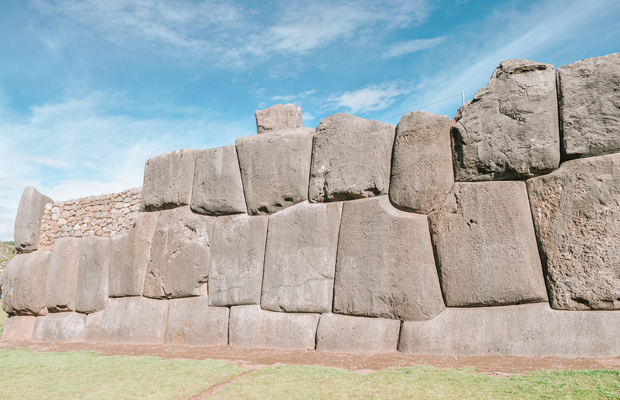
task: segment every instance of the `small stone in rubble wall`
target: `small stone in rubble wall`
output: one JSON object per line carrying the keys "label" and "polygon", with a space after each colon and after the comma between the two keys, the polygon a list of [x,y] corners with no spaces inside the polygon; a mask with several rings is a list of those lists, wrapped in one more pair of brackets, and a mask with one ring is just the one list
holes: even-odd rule
{"label": "small stone in rubble wall", "polygon": [[37,252],[33,253],[23,254],[18,255],[11,260],[7,266],[3,278],[3,289],[2,306],[5,312],[11,315],[33,315],[38,316],[47,314],[46,301],[46,285],[49,263],[50,265],[51,252]]}
{"label": "small stone in rubble wall", "polygon": [[219,346],[228,344],[228,331],[229,309],[226,307],[208,307],[208,296],[202,296],[198,297],[170,300],[165,341],[166,344],[197,346]]}
{"label": "small stone in rubble wall", "polygon": [[255,115],[257,127],[257,133],[260,134],[275,131],[299,128],[303,127],[302,114],[302,108],[293,104],[280,105],[282,104],[278,104],[262,110],[255,111]]}
{"label": "small stone in rubble wall", "polygon": [[49,312],[75,311],[75,301],[81,240],[77,238],[61,238],[56,241],[49,265],[46,289],[46,304]]}
{"label": "small stone in rubble wall", "polygon": [[195,164],[195,157],[198,150],[192,149],[182,149],[159,155],[148,160],[145,165],[144,182],[142,193],[142,199],[143,209],[150,211],[166,209],[182,206],[190,204]]}
{"label": "small stone in rubble wall", "polygon": [[108,300],[109,270],[110,259],[112,254],[110,239],[92,236],[82,238],[78,267],[76,294],[75,310],[79,312],[88,314],[103,310],[107,306]]}
{"label": "small stone in rubble wall", "polygon": [[17,252],[22,253],[27,253],[37,250],[40,242],[42,219],[46,204],[53,203],[53,200],[37,191],[34,187],[27,187],[24,191],[20,200],[16,217],[14,229],[14,241]]}
{"label": "small stone in rubble wall", "polygon": [[64,312],[49,314],[41,317],[37,317],[32,337],[32,340],[37,341],[64,342],[82,342],[84,338],[86,315],[70,312]]}
{"label": "small stone in rubble wall", "polygon": [[397,348],[401,322],[397,320],[348,316],[335,314],[322,314],[318,325],[316,349],[320,351],[366,354],[373,354],[395,352]]}
{"label": "small stone in rubble wall", "polygon": [[4,322],[2,340],[5,341],[17,341],[30,340],[32,339],[33,331],[37,317],[33,316],[11,316]]}

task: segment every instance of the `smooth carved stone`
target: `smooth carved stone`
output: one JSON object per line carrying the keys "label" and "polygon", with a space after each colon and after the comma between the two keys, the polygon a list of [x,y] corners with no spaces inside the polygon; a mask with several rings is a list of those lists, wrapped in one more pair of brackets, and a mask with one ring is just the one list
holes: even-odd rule
{"label": "smooth carved stone", "polygon": [[216,218],[193,214],[188,206],[159,212],[156,227],[151,246],[144,289],[144,296],[154,298],[174,298],[205,295],[209,273],[209,265],[211,240]]}
{"label": "smooth carved stone", "polygon": [[482,182],[478,183],[456,183],[441,207],[429,215],[430,224],[446,306],[450,307],[502,305],[548,301],[525,185],[523,182]]}
{"label": "smooth carved stone", "polygon": [[243,213],[247,212],[236,148],[234,145],[202,150],[197,153],[192,192],[191,209],[197,213],[216,216]]}
{"label": "smooth carved stone", "polygon": [[616,311],[598,312],[554,311],[546,303],[498,307],[472,308],[447,308],[433,320],[421,322],[404,322],[400,338],[399,351],[410,354],[444,356],[488,356],[493,355],[531,357],[616,357],[620,352],[620,343],[617,339],[620,328],[620,314]]}
{"label": "smooth carved stone", "polygon": [[301,312],[331,312],[332,307],[333,287],[340,221],[343,203],[315,204],[304,202],[269,217],[261,302],[262,308],[274,311]]}
{"label": "smooth carved stone", "polygon": [[110,239],[93,236],[83,237],[82,242],[81,241],[76,290],[75,311],[88,314],[103,310],[108,305],[109,268],[111,252]]}
{"label": "smooth carved stone", "polygon": [[170,300],[165,340],[166,344],[197,346],[219,346],[228,344],[228,331],[229,309],[225,307],[208,307],[208,296],[202,296],[198,297]]}
{"label": "smooth carved stone", "polygon": [[282,313],[262,310],[258,304],[257,305],[243,306],[232,307],[230,312],[229,333],[229,345],[238,347],[255,348],[301,350],[314,349],[317,325],[319,321],[320,315],[307,313]]}
{"label": "smooth carved stone", "polygon": [[367,354],[373,354],[395,352],[397,348],[401,322],[397,320],[377,318],[369,318],[349,316],[334,314],[322,314],[318,325],[316,345],[318,351]]}
{"label": "smooth carved stone", "polygon": [[273,132],[266,134],[237,138],[236,144],[248,213],[252,215],[271,214],[308,199],[308,182],[312,152],[313,130],[309,128],[298,129]]}
{"label": "smooth carved stone", "polygon": [[84,341],[85,324],[86,320],[86,315],[70,312],[63,312],[50,314],[42,317],[37,317],[32,337],[32,340],[37,341],[68,342],[80,342]]}
{"label": "smooth carved stone", "polygon": [[614,53],[609,55],[582,60],[558,68],[557,74],[560,123],[563,134],[563,150],[566,156],[571,158],[580,157],[588,157],[620,152],[620,53]]}
{"label": "smooth carved stone", "polygon": [[140,297],[127,297],[110,299],[108,307],[104,310],[87,316],[85,334],[85,341],[89,342],[112,343],[141,344],[163,344],[164,342],[168,312],[168,300],[157,300]]}
{"label": "smooth carved stone", "polygon": [[391,163],[391,157],[395,134],[395,127],[389,124],[357,117],[341,113],[337,113],[322,120],[317,129],[314,139],[311,172],[308,193],[311,202],[325,202],[358,199],[370,197],[388,193]]}
{"label": "smooth carved stone", "polygon": [[56,240],[48,269],[46,289],[46,306],[50,312],[75,311],[75,302],[79,259],[80,253],[81,239],[68,237],[66,238],[60,238]]}
{"label": "smooth carved stone", "polygon": [[173,208],[190,204],[191,200],[193,180],[195,164],[195,157],[198,150],[194,149],[182,149],[159,155],[148,160],[145,165],[144,182],[141,199],[144,210],[151,211]]}
{"label": "smooth carved stone", "polygon": [[16,251],[20,253],[26,253],[34,251],[38,249],[40,240],[42,219],[45,209],[46,204],[53,203],[53,200],[37,191],[33,186],[25,188],[20,200],[14,226],[14,240]]}
{"label": "smooth carved stone", "polygon": [[38,316],[47,314],[46,301],[46,284],[49,266],[52,252],[36,252],[34,253],[24,254],[18,255],[11,260],[4,271],[3,280],[3,286],[2,307],[4,311],[11,315],[31,315]]}
{"label": "smooth carved stone", "polygon": [[487,86],[479,90],[473,99],[460,108],[455,118],[456,123],[452,128],[455,177],[456,181],[511,180],[525,179],[550,172],[558,167],[560,160],[560,152],[557,102],[554,67],[548,64],[543,64],[525,60],[509,60],[501,62],[494,72]]}
{"label": "smooth carved stone", "polygon": [[431,319],[445,308],[442,297],[426,216],[403,212],[392,207],[387,196],[345,202],[343,206],[336,267],[334,298],[334,313],[407,320],[422,320]]}
{"label": "smooth carved stone", "polygon": [[210,306],[226,306],[256,304],[260,304],[266,236],[267,232],[268,217],[252,217],[244,215],[217,217],[210,266],[208,289]]}
{"label": "smooth carved stone", "polygon": [[449,119],[445,116],[436,115],[420,111],[415,111],[402,117],[396,128],[396,137],[394,145],[389,192],[390,200],[395,207],[403,210],[416,213],[427,214],[439,206],[451,188],[454,181],[453,173]]}
{"label": "smooth carved stone", "polygon": [[615,154],[565,162],[560,169],[549,175],[528,180],[527,184],[533,217],[544,262],[549,293],[552,307],[558,309],[620,309],[620,214],[620,154]]}
{"label": "smooth carved stone", "polygon": [[4,322],[2,340],[5,341],[16,341],[31,340],[32,338],[34,328],[37,317],[33,316],[11,316]]}
{"label": "smooth carved stone", "polygon": [[265,109],[256,111],[255,114],[258,134],[267,133],[273,131],[301,128],[303,127],[302,114],[302,110],[299,106],[292,104],[281,105],[281,103]]}

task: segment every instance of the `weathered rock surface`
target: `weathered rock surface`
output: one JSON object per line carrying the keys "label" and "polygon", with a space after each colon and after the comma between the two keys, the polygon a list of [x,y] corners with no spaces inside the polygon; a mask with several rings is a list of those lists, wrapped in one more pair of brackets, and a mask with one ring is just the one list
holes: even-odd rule
{"label": "weathered rock surface", "polygon": [[302,114],[302,110],[299,106],[292,104],[281,105],[281,103],[265,109],[256,111],[255,114],[258,134],[274,131],[293,129],[303,127]]}
{"label": "weathered rock surface", "polygon": [[110,239],[100,237],[90,236],[82,239],[80,247],[76,292],[75,307],[76,311],[87,314],[96,312],[105,309],[108,303],[109,268],[111,253]]}
{"label": "weathered rock surface", "polygon": [[208,296],[202,296],[198,297],[170,300],[165,340],[166,344],[197,346],[219,346],[228,344],[228,329],[229,309],[225,307],[208,307]]}
{"label": "weathered rock surface", "polygon": [[322,314],[318,326],[316,344],[317,350],[322,351],[367,354],[373,354],[395,352],[399,341],[400,321],[390,319],[357,317],[334,314]]}
{"label": "weathered rock surface", "polygon": [[452,128],[455,177],[456,181],[509,180],[525,179],[550,172],[558,167],[560,160],[560,151],[555,73],[552,65],[523,60],[509,60],[501,62],[494,72],[487,86],[479,90],[471,101],[461,108],[455,117],[456,123]]}
{"label": "weathered rock surface", "polygon": [[50,312],[75,311],[75,301],[81,241],[81,239],[77,238],[66,237],[64,238],[59,238],[55,243],[53,251],[48,269],[46,289],[46,306]]}
{"label": "weathered rock surface", "polygon": [[33,331],[37,317],[33,316],[12,316],[7,318],[4,324],[3,331],[2,340],[11,341],[32,340]]}
{"label": "weathered rock surface", "polygon": [[143,209],[150,211],[166,209],[187,205],[191,202],[193,180],[196,154],[199,151],[195,149],[182,149],[159,155],[146,161],[144,177],[144,182],[142,190],[142,201]]}
{"label": "weathered rock surface", "polygon": [[39,341],[68,342],[80,342],[84,341],[85,324],[86,320],[86,315],[70,312],[64,312],[60,313],[54,313],[41,317],[37,317],[32,336],[32,340]]}
{"label": "weathered rock surface", "polygon": [[388,194],[392,151],[395,134],[395,127],[389,124],[340,113],[324,118],[317,128],[314,141],[308,193],[311,202],[324,202],[357,199]]}
{"label": "weathered rock surface", "polygon": [[554,309],[620,309],[620,214],[620,153],[578,160],[574,160],[563,163],[560,169],[549,175],[528,180],[527,184],[533,216],[545,269],[551,304]]}
{"label": "weathered rock surface", "polygon": [[252,217],[245,215],[217,217],[210,264],[209,281],[209,300],[211,306],[226,306],[256,304],[260,304],[266,236],[267,232],[268,217]]}
{"label": "weathered rock surface", "polygon": [[246,213],[246,206],[236,148],[234,145],[208,149],[197,152],[192,191],[191,210],[197,213],[215,216],[242,213]]}
{"label": "weathered rock surface", "polygon": [[564,153],[568,158],[583,157],[588,157],[620,152],[620,53],[614,53],[609,55],[582,60],[558,68],[557,75],[560,122],[563,133],[563,147]]}
{"label": "weathered rock surface", "polygon": [[53,203],[53,200],[37,191],[34,187],[26,187],[20,199],[14,227],[14,239],[15,247],[18,253],[27,253],[37,250],[40,242],[42,218],[46,204]]}
{"label": "weathered rock surface", "polygon": [[334,298],[334,313],[408,320],[423,320],[432,318],[443,310],[444,306],[426,216],[403,212],[392,207],[386,195],[374,198],[345,202],[343,206],[336,267]]}
{"label": "weathered rock surface", "polygon": [[144,288],[144,296],[154,298],[176,298],[202,295],[206,294],[206,285],[208,280],[211,239],[215,223],[215,218],[195,214],[187,207],[158,212],[157,222],[151,246]]}
{"label": "weathered rock surface", "polygon": [[429,215],[430,224],[440,275],[444,298],[448,307],[503,305],[547,301],[547,295],[525,186],[524,182],[480,182],[476,183],[456,183],[440,208]]}
{"label": "weathered rock surface", "polygon": [[4,311],[11,315],[33,315],[38,316],[47,314],[46,301],[46,284],[49,265],[52,253],[50,252],[37,252],[33,253],[18,255],[11,260],[7,266],[3,278],[3,284],[2,307]]}
{"label": "weathered rock surface", "polygon": [[256,305],[242,306],[232,307],[230,311],[229,334],[229,344],[233,346],[251,348],[264,348],[298,350],[314,349],[317,325],[319,321],[320,314],[300,313],[284,313],[261,310],[260,306]]}
{"label": "weathered rock surface", "polygon": [[454,181],[451,146],[449,118],[445,116],[436,115],[420,111],[414,111],[402,117],[396,128],[396,137],[394,145],[389,192],[390,201],[396,208],[415,213],[427,214],[439,206],[450,189]]}
{"label": "weathered rock surface", "polygon": [[271,214],[308,199],[308,183],[310,166],[312,155],[313,130],[309,128],[298,129],[272,132],[266,134],[237,138],[236,144],[248,213],[252,215]]}

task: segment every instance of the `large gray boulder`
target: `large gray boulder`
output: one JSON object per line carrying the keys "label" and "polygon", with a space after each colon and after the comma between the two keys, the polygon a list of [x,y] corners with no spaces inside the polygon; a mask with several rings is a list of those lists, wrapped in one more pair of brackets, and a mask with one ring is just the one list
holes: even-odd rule
{"label": "large gray boulder", "polygon": [[248,214],[252,215],[271,214],[308,199],[308,182],[312,151],[313,130],[309,128],[298,129],[272,132],[266,134],[237,138],[236,143]]}
{"label": "large gray boulder", "polygon": [[401,321],[389,319],[356,317],[334,314],[322,314],[319,323],[317,332],[316,349],[320,351],[365,354],[374,354],[396,352],[398,343]]}
{"label": "large gray boulder", "polygon": [[391,205],[387,196],[380,196],[374,198],[345,202],[343,206],[336,267],[333,309],[335,313],[406,320],[423,320],[432,318],[443,310],[444,306],[426,216],[399,211]]}
{"label": "large gray boulder", "polygon": [[3,328],[2,341],[17,341],[30,340],[32,339],[33,331],[37,317],[33,316],[10,316],[5,322]]}
{"label": "large gray boulder", "polygon": [[195,149],[182,149],[162,154],[147,160],[145,165],[144,180],[141,196],[142,204],[142,208],[146,210],[151,211],[173,208],[190,204],[191,200],[196,153],[199,151]]}
{"label": "large gray boulder", "polygon": [[245,215],[217,217],[211,256],[208,289],[210,306],[226,306],[256,304],[260,304],[266,236],[267,232],[268,217],[252,217]]}
{"label": "large gray boulder", "polygon": [[229,333],[229,344],[236,347],[299,350],[314,349],[317,325],[319,321],[320,315],[307,313],[284,313],[261,310],[260,306],[256,305],[242,306],[232,307],[230,312]]}
{"label": "large gray boulder", "polygon": [[456,183],[440,208],[429,215],[430,223],[446,306],[454,307],[503,305],[547,301],[547,295],[525,186],[524,182],[481,182],[477,183]]}
{"label": "large gray boulder", "polygon": [[226,146],[199,151],[196,155],[196,166],[194,172],[191,206],[192,211],[197,213],[215,216],[242,213],[246,213],[246,206],[236,148],[234,145]]}
{"label": "large gray boulder", "polygon": [[570,158],[595,156],[620,152],[620,85],[620,53],[614,53],[609,55],[582,60],[557,68],[558,97],[560,120],[560,124],[563,134],[563,150],[565,155]]}
{"label": "large gray boulder", "polygon": [[46,289],[46,306],[50,312],[75,311],[75,301],[81,241],[79,238],[64,237],[56,240],[48,269]]}
{"label": "large gray boulder", "polygon": [[26,187],[20,199],[14,227],[14,242],[17,253],[26,253],[34,251],[38,249],[41,233],[42,216],[43,216],[46,204],[53,203],[53,200],[37,191],[34,187]]}
{"label": "large gray boulder", "polygon": [[533,217],[544,262],[551,304],[555,309],[620,309],[620,214],[620,154],[615,154],[565,162],[555,173],[529,180],[527,184]]}
{"label": "large gray boulder", "polygon": [[32,340],[37,341],[66,342],[80,342],[84,341],[85,324],[86,320],[86,315],[72,312],[62,312],[49,314],[41,317],[37,317],[32,336]]}
{"label": "large gray boulder", "polygon": [[204,295],[206,292],[209,273],[209,264],[211,240],[215,223],[215,218],[192,213],[188,206],[159,212],[155,231],[151,245],[143,296],[154,298],[175,298]]}
{"label": "large gray boulder", "polygon": [[560,151],[555,73],[553,66],[525,60],[508,60],[501,62],[494,72],[487,86],[479,90],[471,101],[467,102],[458,112],[455,118],[456,123],[452,128],[455,177],[456,181],[509,180],[525,179],[550,172],[558,167],[560,160]]}
{"label": "large gray boulder", "polygon": [[269,218],[261,301],[262,308],[274,311],[301,312],[331,312],[338,237],[342,207],[342,203],[314,204],[304,202],[272,215]]}
{"label": "large gray boulder", "polygon": [[450,126],[448,117],[428,113],[420,111],[414,111],[402,117],[396,128],[396,136],[393,152],[389,193],[390,200],[395,207],[407,211],[416,213],[427,214],[439,206],[450,189],[454,181],[450,135]]}
{"label": "large gray boulder", "polygon": [[3,286],[2,307],[5,312],[11,315],[32,315],[37,316],[46,315],[48,311],[46,307],[46,284],[49,266],[52,252],[34,252],[36,253],[22,254],[18,255],[11,260],[7,266],[3,278]]}
{"label": "large gray boulder", "polygon": [[76,290],[75,309],[78,312],[88,314],[103,310],[107,305],[108,301],[109,267],[111,255],[111,242],[109,238],[98,237],[94,236],[83,237],[81,241]]}
{"label": "large gray boulder", "polygon": [[311,202],[323,202],[358,199],[370,197],[388,193],[392,151],[395,133],[395,127],[389,124],[340,113],[324,118],[317,128],[314,141],[308,193]]}
{"label": "large gray boulder", "polygon": [[278,104],[266,109],[256,111],[255,114],[258,134],[274,131],[293,129],[303,127],[302,110],[299,106],[292,104],[286,104],[284,105]]}
{"label": "large gray boulder", "polygon": [[165,344],[197,346],[219,346],[228,344],[228,329],[229,309],[225,307],[208,307],[208,296],[170,300],[165,338]]}

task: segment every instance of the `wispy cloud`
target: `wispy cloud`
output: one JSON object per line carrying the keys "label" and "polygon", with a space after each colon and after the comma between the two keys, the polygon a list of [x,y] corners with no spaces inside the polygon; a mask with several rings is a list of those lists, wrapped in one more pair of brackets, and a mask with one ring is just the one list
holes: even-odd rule
{"label": "wispy cloud", "polygon": [[346,110],[346,112],[354,114],[359,113],[363,114],[369,112],[383,110],[390,106],[403,95],[408,93],[412,90],[403,85],[395,82],[391,83],[376,85],[370,85],[357,90],[333,95],[328,98],[327,109],[337,109],[341,108]]}
{"label": "wispy cloud", "polygon": [[391,58],[398,57],[433,48],[445,42],[450,36],[441,36],[430,39],[418,39],[398,42],[390,46],[387,51],[382,54],[381,58]]}
{"label": "wispy cloud", "polygon": [[303,99],[310,95],[316,93],[316,90],[310,90],[294,95],[280,95],[272,97],[270,100],[278,102],[289,102],[298,101]]}

